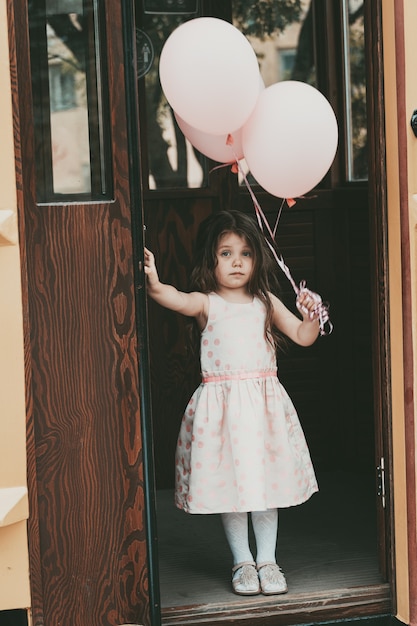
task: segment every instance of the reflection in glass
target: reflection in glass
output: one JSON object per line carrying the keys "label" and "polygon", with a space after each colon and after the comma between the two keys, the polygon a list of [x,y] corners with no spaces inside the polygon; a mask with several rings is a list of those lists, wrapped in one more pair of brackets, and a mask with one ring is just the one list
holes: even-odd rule
{"label": "reflection in glass", "polygon": [[[196,15],[152,15],[142,14],[141,28],[152,43],[153,62],[144,76],[140,75],[140,89],[144,89],[146,108],[148,182],[150,189],[204,187],[207,183],[207,159],[191,146],[177,126],[171,108],[165,100],[159,80],[158,66],[160,54],[164,43],[173,30],[182,23]],[[233,0],[232,5],[234,25],[249,39],[258,57],[262,77],[266,86],[275,82],[291,78],[304,81],[316,85],[316,68],[314,54],[311,0],[295,0],[289,4],[286,0],[278,0],[270,5],[270,12],[264,12],[262,3],[257,3],[250,0]],[[143,68],[142,42],[138,47],[138,67]],[[143,34],[139,41],[143,42]]]}
{"label": "reflection in glass", "polygon": [[150,189],[183,188],[197,188],[206,185],[206,160],[185,138],[177,124],[172,110],[163,93],[159,79],[159,59],[162,48],[166,40],[175,28],[196,15],[156,14],[146,14],[141,21],[141,29],[138,33],[137,44],[138,68],[143,68],[145,60],[142,43],[145,37],[150,44],[151,50],[150,56],[153,61],[142,78],[139,73],[139,88],[144,90],[146,106],[146,111],[141,112],[141,119],[146,114],[147,142],[148,147],[147,160],[149,173],[148,184]]}
{"label": "reflection in glass", "polygon": [[266,87],[282,80],[298,80],[316,86],[316,70],[314,53],[313,24],[313,17],[314,3],[310,0],[300,0],[289,3],[285,0],[270,3],[267,11],[262,3],[255,3],[248,0],[234,0],[232,4],[233,8],[233,23],[244,34],[248,37],[258,57],[261,74]]}
{"label": "reflection in glass", "polygon": [[[290,3],[285,0],[268,3],[269,11],[265,10],[265,3],[257,3],[250,0],[232,0],[233,24],[248,38],[257,55],[262,78],[266,87],[282,80],[300,80],[318,88],[316,55],[317,45],[314,26],[317,9],[315,0],[295,0]],[[207,159],[194,149],[178,128],[171,109],[164,97],[159,80],[158,66],[160,53],[164,43],[174,29],[188,19],[190,15],[143,15],[141,26],[152,47],[152,63],[140,77],[140,88],[144,90],[146,105],[148,183],[150,189],[204,187],[207,183]],[[367,179],[366,85],[365,78],[364,49],[363,0],[342,0],[344,23],[344,44],[346,121],[346,142],[347,180],[352,181]],[[143,46],[138,47],[138,63],[141,67],[146,60],[141,51]]]}
{"label": "reflection in glass", "polygon": [[366,82],[364,48],[364,29],[363,0],[343,0],[344,34],[345,83],[346,103],[346,138],[347,180],[351,181],[366,180],[368,175],[367,162],[367,131],[366,108]]}
{"label": "reflection in glass", "polygon": [[[47,39],[48,57],[52,154],[53,188],[54,193],[70,194],[75,193],[87,193],[91,192],[90,169],[90,151],[88,129],[88,118],[86,82],[86,74],[82,69],[84,65],[84,58],[81,63],[49,24],[47,24]],[[76,30],[81,32],[82,28],[78,20],[77,14],[69,14],[68,17]]]}
{"label": "reflection in glass", "polygon": [[[272,3],[267,12],[261,3],[255,3],[248,0],[233,0],[233,24],[247,36],[255,51],[258,59],[261,76],[266,87],[284,80],[296,80],[317,86],[313,22],[314,0],[301,0],[290,3],[283,0]],[[256,184],[255,180],[251,177],[244,159],[239,164],[251,183]],[[239,174],[239,184],[244,185],[243,176]]]}
{"label": "reflection in glass", "polygon": [[103,68],[100,53],[100,24],[97,0],[39,0],[30,3],[29,10],[32,78],[36,148],[39,158],[37,162],[37,200],[44,202],[79,196],[89,199],[108,197],[109,191],[108,187],[109,169],[107,165],[109,140],[105,136],[104,129],[109,127],[105,114],[102,93],[104,86]]}

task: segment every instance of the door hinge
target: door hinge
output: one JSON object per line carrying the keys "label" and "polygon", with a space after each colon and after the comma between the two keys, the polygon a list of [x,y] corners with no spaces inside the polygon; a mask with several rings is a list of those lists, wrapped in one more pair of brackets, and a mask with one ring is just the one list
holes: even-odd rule
{"label": "door hinge", "polygon": [[381,499],[382,505],[384,509],[386,505],[386,499],[385,476],[385,462],[384,457],[381,457],[380,462],[376,469],[377,473],[377,494]]}

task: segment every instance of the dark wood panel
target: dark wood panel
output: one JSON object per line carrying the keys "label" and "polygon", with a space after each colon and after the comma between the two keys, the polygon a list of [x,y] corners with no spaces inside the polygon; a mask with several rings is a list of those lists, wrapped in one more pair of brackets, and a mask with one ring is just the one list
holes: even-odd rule
{"label": "dark wood panel", "polygon": [[[144,574],[146,558],[143,516],[139,408],[132,281],[132,267],[128,225],[123,228],[120,216],[110,218],[108,208],[95,205],[88,213],[84,207],[42,208],[31,228],[31,248],[33,264],[29,269],[35,434],[44,605],[47,623],[53,623],[70,607],[79,606],[78,623],[119,623],[120,604],[143,602],[143,598],[130,598],[130,587],[145,588]],[[140,569],[131,569],[134,562],[142,565]]]}

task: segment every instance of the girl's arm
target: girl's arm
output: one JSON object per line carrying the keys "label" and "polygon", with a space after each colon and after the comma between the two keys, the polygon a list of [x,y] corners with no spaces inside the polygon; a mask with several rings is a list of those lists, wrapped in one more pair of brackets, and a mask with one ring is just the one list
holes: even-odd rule
{"label": "girl's arm", "polygon": [[151,298],[163,306],[184,315],[197,318],[201,327],[204,327],[207,319],[208,311],[208,298],[206,294],[195,292],[187,293],[177,290],[174,286],[160,282],[153,253],[145,247],[144,254],[144,268],[147,279],[147,291]]}
{"label": "girl's arm", "polygon": [[278,329],[296,343],[302,346],[308,346],[314,343],[318,336],[319,332],[319,324],[318,313],[315,311],[317,304],[307,290],[301,291],[297,298],[297,308],[299,309],[303,319],[301,320],[288,309],[277,297],[270,293],[274,311],[273,316],[273,323]]}

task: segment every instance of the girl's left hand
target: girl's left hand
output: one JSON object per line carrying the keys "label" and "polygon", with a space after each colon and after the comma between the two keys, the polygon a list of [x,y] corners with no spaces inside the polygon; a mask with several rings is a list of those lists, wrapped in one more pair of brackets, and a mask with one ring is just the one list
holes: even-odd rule
{"label": "girl's left hand", "polygon": [[320,319],[320,305],[322,304],[322,300],[320,296],[306,288],[301,288],[296,299],[296,306],[302,315],[304,320],[314,321]]}

